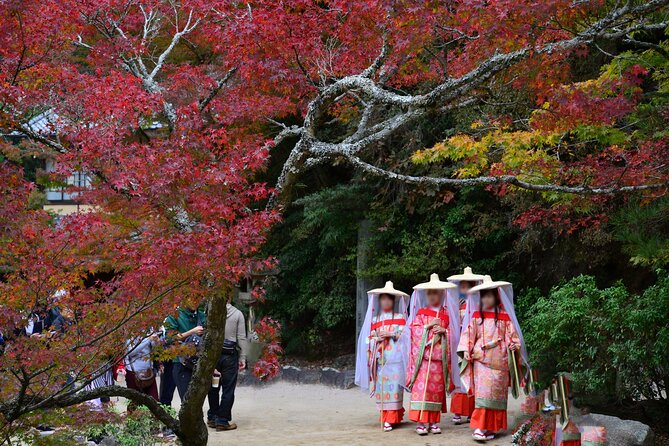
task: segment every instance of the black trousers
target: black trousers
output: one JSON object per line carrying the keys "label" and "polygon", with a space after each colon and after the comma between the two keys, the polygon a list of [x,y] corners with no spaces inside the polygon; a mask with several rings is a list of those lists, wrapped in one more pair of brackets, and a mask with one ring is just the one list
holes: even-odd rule
{"label": "black trousers", "polygon": [[163,363],[163,373],[161,377],[160,387],[159,394],[159,403],[169,406],[171,405],[176,387],[176,382],[173,373],[174,361],[167,361]]}
{"label": "black trousers", "polygon": [[187,367],[180,363],[175,362],[173,366],[173,376],[175,383],[179,396],[182,401],[185,397],[189,385],[192,378],[193,370]]}
{"label": "black trousers", "polygon": [[[228,424],[232,419],[232,407],[234,403],[234,394],[238,377],[239,365],[239,355],[237,351],[233,354],[222,354],[217,364],[216,368],[221,374],[219,387],[211,387],[208,394],[209,409],[207,413],[208,419],[215,420],[216,424]],[[220,393],[220,402],[219,399],[219,391]]]}

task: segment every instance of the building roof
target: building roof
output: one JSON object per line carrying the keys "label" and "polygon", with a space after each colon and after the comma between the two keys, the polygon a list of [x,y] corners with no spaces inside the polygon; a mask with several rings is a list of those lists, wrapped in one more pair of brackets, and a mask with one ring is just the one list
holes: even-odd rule
{"label": "building roof", "polygon": [[[38,114],[32,118],[26,123],[26,127],[37,134],[44,135],[52,135],[56,134],[59,126],[59,116],[52,108]],[[15,130],[6,135],[11,136],[23,136],[24,134],[19,131]]]}
{"label": "building roof", "polygon": [[[32,118],[26,123],[26,127],[37,134],[45,136],[55,135],[62,124],[60,117],[53,109],[48,109],[45,111],[38,114]],[[163,122],[156,120],[141,119],[139,124],[142,129],[147,130],[159,130],[165,128],[166,126]],[[2,136],[22,137],[25,136],[23,132],[16,130],[9,133],[2,134]]]}

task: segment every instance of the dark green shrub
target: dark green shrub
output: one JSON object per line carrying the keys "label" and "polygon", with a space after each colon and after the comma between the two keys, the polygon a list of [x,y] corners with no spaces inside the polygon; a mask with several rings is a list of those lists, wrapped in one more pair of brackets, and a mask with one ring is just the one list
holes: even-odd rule
{"label": "dark green shrub", "polygon": [[547,379],[560,371],[572,373],[576,390],[588,397],[608,400],[639,399],[667,400],[666,387],[669,382],[669,277],[666,272],[658,271],[659,281],[639,295],[630,295],[621,282],[604,289],[598,288],[592,276],[580,276],[551,289],[548,296],[538,298],[532,306],[526,309],[527,297],[520,297],[524,311],[523,328],[534,366],[538,369],[543,379]]}

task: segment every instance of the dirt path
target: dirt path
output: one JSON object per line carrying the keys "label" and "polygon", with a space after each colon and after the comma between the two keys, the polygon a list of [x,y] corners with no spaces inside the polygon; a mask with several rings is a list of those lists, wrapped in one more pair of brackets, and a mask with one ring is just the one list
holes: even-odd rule
{"label": "dirt path", "polygon": [[[369,398],[357,389],[345,390],[335,389],[319,385],[299,385],[280,382],[264,387],[241,387],[237,389],[233,416],[239,427],[236,431],[222,432],[211,431],[209,445],[281,446],[326,445],[404,446],[409,445],[452,446],[475,445],[468,426],[452,426],[448,413],[442,421],[443,434],[420,437],[414,432],[413,423],[406,422],[390,433],[383,433],[378,423],[374,405]],[[486,444],[491,445],[511,445],[509,434]],[[512,412],[517,410],[520,403],[510,398],[509,405]]]}

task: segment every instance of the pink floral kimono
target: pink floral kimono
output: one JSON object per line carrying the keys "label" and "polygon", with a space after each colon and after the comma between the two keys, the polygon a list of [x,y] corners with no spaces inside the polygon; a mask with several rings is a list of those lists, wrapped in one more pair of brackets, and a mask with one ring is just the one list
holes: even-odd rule
{"label": "pink floral kimono", "polygon": [[438,311],[426,308],[420,308],[417,312],[409,328],[411,332],[411,347],[407,375],[407,388],[411,390],[411,398],[409,419],[416,422],[435,424],[440,422],[442,412],[446,412],[446,394],[448,387],[449,363],[450,354],[448,332],[443,336],[438,336],[434,343],[431,362],[429,355],[433,338],[432,330],[425,327],[435,318],[439,318],[441,327],[449,329],[449,316],[444,307]]}
{"label": "pink floral kimono", "polygon": [[475,408],[471,418],[470,425],[471,429],[480,429],[484,431],[498,432],[507,428],[507,402],[510,380],[509,357],[509,345],[514,344],[520,345],[520,339],[508,314],[500,306],[496,321],[494,312],[474,312],[467,327],[463,327],[458,348],[458,352],[470,351],[473,364],[467,364],[462,374],[462,381],[473,385],[475,400]]}

